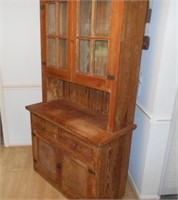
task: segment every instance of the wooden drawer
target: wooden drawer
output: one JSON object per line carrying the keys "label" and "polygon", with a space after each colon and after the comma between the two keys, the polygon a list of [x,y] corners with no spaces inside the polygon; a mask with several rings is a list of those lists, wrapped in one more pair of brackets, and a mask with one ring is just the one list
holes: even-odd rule
{"label": "wooden drawer", "polygon": [[58,139],[58,127],[55,125],[35,115],[32,115],[32,131],[34,134],[38,134],[39,135],[44,136],[54,141],[57,141]]}
{"label": "wooden drawer", "polygon": [[44,124],[43,126],[44,123],[42,122],[45,121],[41,118],[33,114],[32,114],[31,118],[32,128],[34,128],[38,131],[41,132],[43,129]]}
{"label": "wooden drawer", "polygon": [[73,136],[69,133],[66,131],[62,129],[59,129],[59,137],[58,139],[60,144],[66,149],[73,153],[73,155],[76,155],[83,159],[88,161],[92,161],[93,148],[80,140]]}
{"label": "wooden drawer", "polygon": [[58,138],[58,127],[55,125],[45,120],[44,121],[44,128],[42,134],[47,137],[57,142]]}

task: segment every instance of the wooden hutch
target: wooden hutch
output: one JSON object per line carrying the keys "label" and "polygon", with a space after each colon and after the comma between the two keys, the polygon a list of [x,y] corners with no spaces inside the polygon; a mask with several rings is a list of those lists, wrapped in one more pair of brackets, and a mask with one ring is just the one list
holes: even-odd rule
{"label": "wooden hutch", "polygon": [[124,196],[127,178],[132,132],[136,127],[133,123],[142,48],[148,4],[148,0],[41,0],[41,36],[42,58],[42,85],[43,101],[27,107],[31,114],[32,140],[34,169],[68,198],[91,199],[118,199]]}

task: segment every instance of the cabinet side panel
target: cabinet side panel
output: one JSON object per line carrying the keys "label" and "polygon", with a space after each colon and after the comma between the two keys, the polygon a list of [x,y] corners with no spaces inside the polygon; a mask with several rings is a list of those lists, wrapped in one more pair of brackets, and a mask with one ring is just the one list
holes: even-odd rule
{"label": "cabinet side panel", "polygon": [[148,1],[125,1],[123,26],[122,33],[122,37],[119,68],[118,90],[117,101],[116,124],[116,128],[117,130],[126,126],[133,123],[134,113],[136,101],[137,89],[139,74],[140,65],[143,39],[145,27],[146,17],[148,6]]}
{"label": "cabinet side panel", "polygon": [[101,150],[101,156],[99,172],[99,185],[98,183],[99,191],[99,198],[104,199],[108,198],[117,199],[121,198],[124,195],[126,186],[128,170],[129,155],[130,151],[130,146],[132,134],[130,133],[127,134],[108,144],[104,146]]}

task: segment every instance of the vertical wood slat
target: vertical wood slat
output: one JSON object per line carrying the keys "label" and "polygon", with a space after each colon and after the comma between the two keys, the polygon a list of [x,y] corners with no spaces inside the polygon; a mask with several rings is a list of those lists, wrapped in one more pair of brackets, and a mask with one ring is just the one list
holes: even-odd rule
{"label": "vertical wood slat", "polygon": [[107,92],[102,91],[90,88],[80,85],[65,81],[52,77],[48,77],[49,78],[46,78],[47,85],[46,83],[47,91],[47,101],[51,101],[61,99],[65,99],[77,105],[78,106],[90,109],[93,111],[106,115],[108,115],[110,98],[109,99],[110,94]]}
{"label": "vertical wood slat", "polygon": [[[91,21],[91,36],[93,37],[95,34],[95,13],[96,5],[96,1],[92,1],[92,6]],[[90,58],[90,74],[93,74],[94,70],[94,40],[90,40],[90,55],[91,53]]]}
{"label": "vertical wood slat", "polygon": [[77,46],[78,40],[76,39],[78,34],[78,23],[77,25],[78,19],[78,14],[79,10],[78,8],[79,6],[77,1],[71,1],[70,3],[69,18],[74,20],[69,21],[70,28],[70,32],[69,36],[70,36],[69,40],[70,44],[70,68],[71,78],[72,80],[75,74],[76,69],[77,71],[77,65],[78,55]]}

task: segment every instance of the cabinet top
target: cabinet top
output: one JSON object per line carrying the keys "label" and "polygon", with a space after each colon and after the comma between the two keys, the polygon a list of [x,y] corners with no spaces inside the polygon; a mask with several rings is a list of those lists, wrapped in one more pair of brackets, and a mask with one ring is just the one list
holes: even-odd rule
{"label": "cabinet top", "polygon": [[96,146],[101,146],[111,141],[116,138],[128,133],[131,133],[134,128],[135,130],[135,125],[131,125],[114,133],[107,131],[107,116],[101,115],[82,108],[76,107],[64,100],[58,100],[60,101],[55,101],[48,103],[39,103],[32,105],[26,107],[30,112],[37,115],[66,130],[72,134]]}

